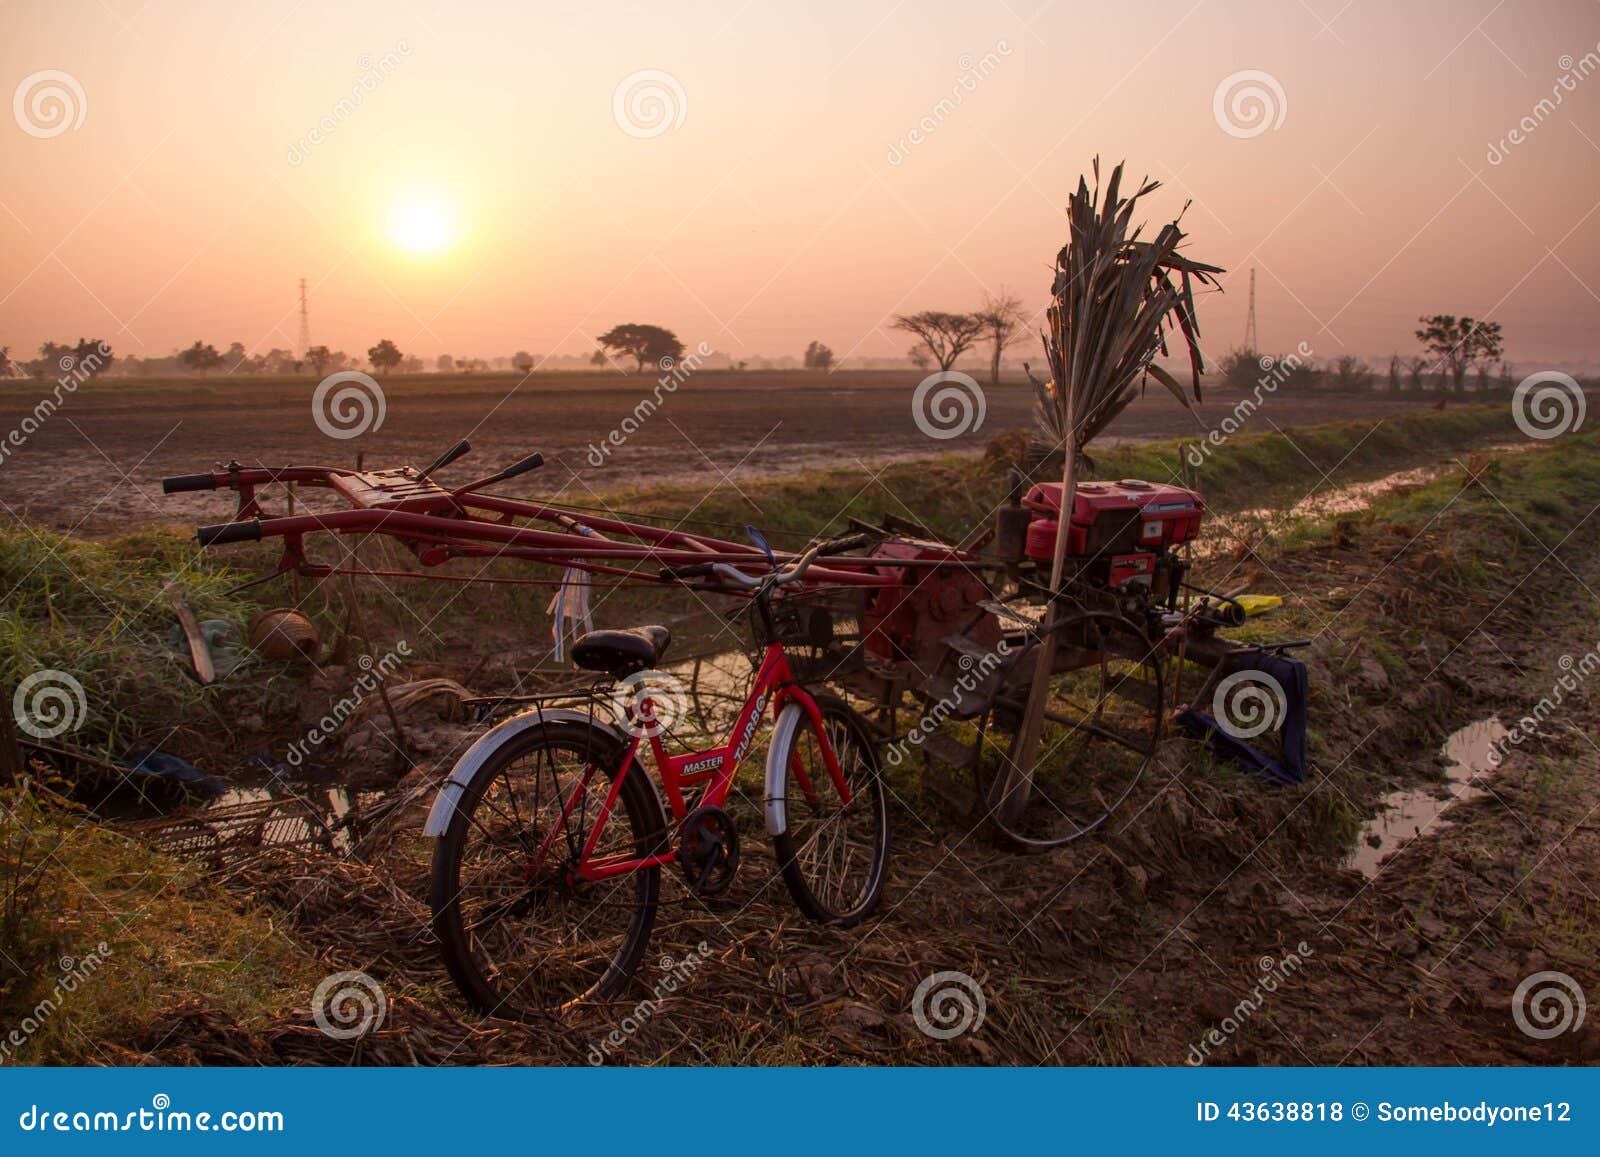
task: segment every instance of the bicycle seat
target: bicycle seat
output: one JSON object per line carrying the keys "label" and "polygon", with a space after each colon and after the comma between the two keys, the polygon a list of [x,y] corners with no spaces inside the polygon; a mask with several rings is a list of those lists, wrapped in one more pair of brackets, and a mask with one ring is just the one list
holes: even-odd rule
{"label": "bicycle seat", "polygon": [[577,667],[601,672],[620,678],[656,666],[670,645],[671,633],[665,626],[649,625],[625,630],[599,630],[586,633],[575,641],[572,650],[573,662]]}

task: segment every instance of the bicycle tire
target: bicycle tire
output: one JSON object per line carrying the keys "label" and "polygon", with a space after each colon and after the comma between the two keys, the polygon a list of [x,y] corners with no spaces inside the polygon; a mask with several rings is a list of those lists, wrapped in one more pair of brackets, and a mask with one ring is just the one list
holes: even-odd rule
{"label": "bicycle tire", "polygon": [[[579,1002],[612,999],[622,992],[639,964],[653,927],[660,886],[660,867],[645,868],[595,883],[575,886],[564,876],[586,829],[570,815],[554,840],[544,876],[537,885],[524,865],[521,885],[511,878],[511,889],[525,888],[529,896],[503,907],[489,931],[498,929],[508,913],[523,919],[532,908],[576,903],[585,895],[614,897],[629,916],[617,932],[614,948],[597,947],[592,958],[566,970],[575,974],[565,983],[549,972],[560,955],[573,956],[577,943],[538,943],[549,938],[533,931],[525,950],[546,952],[546,963],[498,959],[490,952],[489,935],[474,935],[487,918],[474,906],[482,903],[463,879],[463,867],[475,833],[492,846],[493,833],[478,816],[491,790],[502,780],[510,794],[513,816],[492,808],[488,823],[517,828],[515,843],[524,854],[542,831],[537,817],[523,824],[511,771],[533,756],[534,804],[528,811],[560,819],[560,809],[538,808],[540,770],[551,769],[551,798],[566,798],[555,756],[562,752],[603,773],[584,782],[584,807],[593,794],[602,797],[619,773],[624,750],[607,730],[581,723],[552,720],[511,736],[487,758],[461,791],[461,797],[433,852],[430,895],[434,926],[447,971],[466,1001],[483,1014],[522,1022]],[[666,826],[661,804],[643,766],[634,759],[624,779],[606,830],[614,842],[595,851],[619,851],[627,841],[635,855],[650,855],[664,845]],[[593,918],[592,912],[575,922],[574,936],[598,932],[597,924],[580,933]],[[624,816],[631,841],[611,829]],[[518,906],[531,899],[531,908],[517,913]],[[618,888],[631,888],[632,896],[618,894]]]}
{"label": "bicycle tire", "polygon": [[[799,910],[814,921],[845,927],[860,923],[876,910],[884,890],[889,844],[887,798],[876,747],[869,728],[845,701],[829,695],[815,695],[815,699],[831,744],[851,789],[852,800],[848,808],[835,812],[838,798],[821,758],[815,721],[797,704],[785,709],[803,712],[798,724],[782,738],[775,732],[775,742],[787,742],[787,751],[772,754],[785,770],[784,798],[787,823],[784,831],[773,837],[775,853],[784,881]],[[830,864],[836,862],[840,832],[863,836],[854,846],[867,848],[862,872],[836,880],[819,879],[818,840],[832,829],[827,855]],[[793,760],[801,758],[817,799],[809,804],[794,777]],[[844,858],[847,867],[853,855],[847,846]]]}

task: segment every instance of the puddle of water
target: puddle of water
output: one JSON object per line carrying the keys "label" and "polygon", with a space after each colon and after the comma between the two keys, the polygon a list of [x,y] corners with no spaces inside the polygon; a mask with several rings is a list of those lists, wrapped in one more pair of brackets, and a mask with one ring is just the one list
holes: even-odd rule
{"label": "puddle of water", "polygon": [[[1392,473],[1379,479],[1351,484],[1313,494],[1286,509],[1256,508],[1240,511],[1230,517],[1243,520],[1262,521],[1275,528],[1295,518],[1320,517],[1365,511],[1373,500],[1398,487],[1423,485],[1439,478],[1446,470],[1455,468],[1452,463],[1445,465],[1426,465]],[[1490,446],[1486,453],[1498,455],[1526,453],[1535,443]]]}
{"label": "puddle of water", "polygon": [[1297,519],[1319,517],[1356,512],[1367,509],[1374,499],[1398,486],[1425,484],[1440,476],[1441,467],[1427,466],[1396,472],[1375,480],[1353,484],[1313,494],[1286,508],[1253,508],[1232,512],[1219,512],[1214,516],[1223,532],[1204,536],[1192,546],[1194,557],[1205,560],[1231,549],[1244,526],[1258,526],[1275,535]]}
{"label": "puddle of water", "polygon": [[1348,485],[1316,493],[1299,501],[1287,509],[1259,508],[1244,510],[1233,516],[1240,519],[1265,521],[1273,526],[1295,518],[1350,513],[1367,509],[1375,498],[1399,486],[1420,485],[1440,477],[1443,468],[1436,466],[1423,466],[1393,473],[1378,479]]}
{"label": "puddle of water", "polygon": [[1494,716],[1469,724],[1448,737],[1440,750],[1446,761],[1444,795],[1436,788],[1392,793],[1384,799],[1381,812],[1363,826],[1355,851],[1345,864],[1371,879],[1377,875],[1383,860],[1421,834],[1438,832],[1446,823],[1440,819],[1451,806],[1463,801],[1479,798],[1488,792],[1477,784],[1495,770],[1489,758],[1496,744],[1509,733]]}

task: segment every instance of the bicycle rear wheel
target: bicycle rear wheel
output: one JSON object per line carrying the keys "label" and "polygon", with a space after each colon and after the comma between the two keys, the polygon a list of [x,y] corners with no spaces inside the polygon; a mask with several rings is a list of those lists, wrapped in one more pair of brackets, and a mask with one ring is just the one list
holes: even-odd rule
{"label": "bicycle rear wheel", "polygon": [[[845,926],[856,924],[874,912],[881,898],[886,874],[888,835],[886,792],[870,730],[845,702],[832,696],[816,695],[822,728],[796,703],[784,710],[798,713],[798,722],[786,727],[782,719],[775,731],[771,759],[784,769],[785,830],[774,836],[774,848],[783,878],[799,909],[813,920]],[[834,752],[851,798],[845,805],[828,770],[823,754],[824,742]]]}
{"label": "bicycle rear wheel", "polygon": [[[574,868],[625,754],[610,733],[581,722],[554,721],[537,724],[511,736],[485,760],[465,788],[433,854],[431,895],[434,924],[448,972],[467,1001],[486,1015],[522,1021],[578,1001],[610,999],[622,992],[643,954],[653,923],[659,891],[658,866],[595,881],[577,881]],[[642,765],[632,762],[593,854],[649,855],[664,844],[665,826],[660,804]]]}

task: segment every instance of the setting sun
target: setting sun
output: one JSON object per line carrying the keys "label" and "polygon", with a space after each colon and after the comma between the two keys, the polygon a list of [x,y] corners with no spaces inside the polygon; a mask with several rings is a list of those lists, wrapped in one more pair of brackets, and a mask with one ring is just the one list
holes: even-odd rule
{"label": "setting sun", "polygon": [[389,215],[388,234],[391,241],[402,250],[419,255],[435,254],[447,248],[454,240],[456,231],[454,217],[448,206],[433,198],[413,198],[395,203]]}

